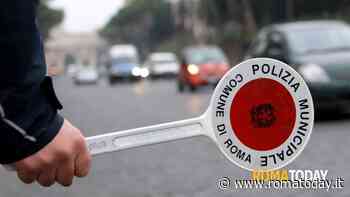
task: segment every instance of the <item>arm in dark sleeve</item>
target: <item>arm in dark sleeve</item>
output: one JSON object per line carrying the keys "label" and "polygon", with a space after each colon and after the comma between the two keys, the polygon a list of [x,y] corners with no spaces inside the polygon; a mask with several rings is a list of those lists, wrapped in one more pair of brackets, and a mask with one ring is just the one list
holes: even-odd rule
{"label": "arm in dark sleeve", "polygon": [[37,28],[36,19],[36,10],[37,2],[33,0],[3,0],[0,9],[0,100],[1,110],[4,116],[0,120],[0,164],[11,163],[27,157],[37,152],[50,142],[57,134],[63,123],[63,118],[57,114],[57,110],[61,107],[55,96],[52,86],[51,78],[46,77],[46,65],[44,59],[43,47],[41,38]]}

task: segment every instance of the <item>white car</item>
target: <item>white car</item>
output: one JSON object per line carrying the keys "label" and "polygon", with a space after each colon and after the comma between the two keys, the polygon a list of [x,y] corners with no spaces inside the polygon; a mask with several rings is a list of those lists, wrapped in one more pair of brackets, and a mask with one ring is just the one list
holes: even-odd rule
{"label": "white car", "polygon": [[177,76],[177,75],[179,71],[179,63],[175,54],[171,53],[167,53],[163,52],[165,53],[152,53],[148,58],[145,64],[148,69],[149,69],[150,75],[153,78],[162,77]]}
{"label": "white car", "polygon": [[67,70],[66,72],[68,76],[73,77],[78,73],[81,68],[82,70],[82,66],[80,65],[74,64],[70,64],[69,66],[68,64]]}
{"label": "white car", "polygon": [[98,81],[99,76],[98,72],[96,68],[82,68],[76,73],[73,79],[74,79],[75,84],[96,84]]}

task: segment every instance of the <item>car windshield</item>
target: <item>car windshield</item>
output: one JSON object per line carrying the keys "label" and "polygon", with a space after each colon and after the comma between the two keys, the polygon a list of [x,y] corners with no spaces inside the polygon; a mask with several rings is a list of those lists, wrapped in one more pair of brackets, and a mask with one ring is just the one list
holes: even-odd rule
{"label": "car windshield", "polygon": [[200,49],[191,49],[188,54],[187,57],[190,63],[193,64],[198,64],[213,63],[211,62],[217,63],[221,63],[226,62],[226,58],[222,51],[216,48],[202,48]]}
{"label": "car windshield", "polygon": [[308,53],[317,53],[326,51],[339,50],[350,49],[350,28],[343,27],[339,28],[330,28],[326,29],[326,28],[313,29],[294,31],[287,34],[287,38],[289,41],[291,50],[295,53],[299,54]]}
{"label": "car windshield", "polygon": [[117,58],[112,58],[112,65],[124,66],[126,67],[132,64],[136,64],[137,62],[138,61],[134,58],[130,57],[119,57]]}

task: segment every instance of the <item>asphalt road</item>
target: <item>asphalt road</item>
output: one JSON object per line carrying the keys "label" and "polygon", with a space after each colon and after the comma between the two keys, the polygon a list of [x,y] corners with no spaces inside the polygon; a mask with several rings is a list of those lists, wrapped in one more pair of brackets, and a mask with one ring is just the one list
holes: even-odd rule
{"label": "asphalt road", "polygon": [[[221,191],[217,188],[217,180],[222,177],[230,177],[234,179],[248,178],[249,173],[229,163],[212,142],[204,137],[195,138],[118,152],[100,156],[93,159],[93,168],[88,178],[76,180],[74,185],[70,188],[63,188],[57,185],[49,189],[34,185],[24,185],[17,180],[15,174],[0,170],[0,197],[15,197],[19,196],[32,197],[60,197],[64,196],[85,197],[173,197],[254,196],[299,196],[303,197],[310,196],[334,196],[349,197],[350,189],[346,187],[350,176],[350,156],[348,146],[350,142],[350,118],[339,119],[317,122],[309,144],[304,151],[287,169],[322,169],[329,170],[328,177],[341,177],[345,179],[345,189],[329,192],[319,191],[315,193],[304,190],[280,190],[276,192],[265,192],[241,190]],[[80,127],[86,136],[94,135],[112,131],[183,119],[198,116],[204,112],[209,103],[212,88],[201,89],[195,94],[190,93],[180,94],[176,91],[175,81],[170,80],[148,81],[137,83],[124,83],[110,87],[106,82],[102,81],[97,85],[87,86],[74,86],[68,77],[60,77],[55,79],[57,91],[65,107],[62,113],[76,125]]]}

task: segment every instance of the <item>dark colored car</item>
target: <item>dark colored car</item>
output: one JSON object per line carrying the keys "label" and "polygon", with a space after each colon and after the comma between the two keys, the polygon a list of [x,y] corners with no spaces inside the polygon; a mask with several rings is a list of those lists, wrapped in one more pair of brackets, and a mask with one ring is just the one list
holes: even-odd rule
{"label": "dark colored car", "polygon": [[337,21],[306,21],[302,22],[296,22],[272,25],[264,28],[259,32],[256,38],[252,43],[245,58],[260,57],[268,57],[280,60],[292,66],[301,74],[308,84],[314,99],[316,110],[339,110],[336,112],[345,112],[349,106],[350,92],[350,26],[345,23]]}
{"label": "dark colored car", "polygon": [[224,53],[221,49],[215,46],[197,46],[195,47],[189,47],[183,50],[182,54],[181,61],[180,71],[178,77],[178,89],[181,93],[187,85],[190,89],[192,91],[196,90],[197,87],[210,84],[216,85],[223,76],[230,68],[227,58]]}

